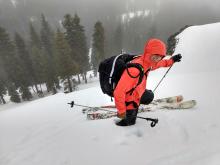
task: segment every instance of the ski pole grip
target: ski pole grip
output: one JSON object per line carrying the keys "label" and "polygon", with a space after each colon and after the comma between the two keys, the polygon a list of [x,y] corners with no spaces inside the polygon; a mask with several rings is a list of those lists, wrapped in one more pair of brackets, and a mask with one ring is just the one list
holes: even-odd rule
{"label": "ski pole grip", "polygon": [[74,102],[75,101],[73,101],[69,103],[67,103],[71,105],[71,109],[73,107],[75,103]]}
{"label": "ski pole grip", "polygon": [[137,118],[144,119],[148,121],[151,121],[151,125],[150,123],[151,127],[155,127],[159,120],[158,119],[146,118],[138,116],[137,117]]}
{"label": "ski pole grip", "polygon": [[152,119],[151,122],[151,127],[155,127],[158,122],[158,119]]}

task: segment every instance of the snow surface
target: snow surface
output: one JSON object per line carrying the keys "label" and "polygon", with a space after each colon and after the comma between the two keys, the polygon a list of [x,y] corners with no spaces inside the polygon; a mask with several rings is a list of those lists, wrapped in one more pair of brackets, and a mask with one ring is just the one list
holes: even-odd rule
{"label": "snow surface", "polygon": [[[197,99],[198,105],[193,110],[173,111],[162,111],[143,113],[139,116],[160,118],[157,127],[151,128],[146,121],[139,119],[135,126],[127,127],[117,127],[114,123],[115,118],[95,121],[88,121],[82,113],[80,107],[75,107],[71,109],[67,103],[73,100],[77,103],[92,106],[111,104],[110,98],[102,94],[97,81],[83,87],[79,91],[68,94],[59,93],[55,95],[47,97],[0,111],[0,165],[112,165],[135,165],[220,165],[220,119],[219,121],[220,112],[218,106],[220,99],[219,95],[220,89],[220,76],[219,58],[220,50],[217,44],[220,43],[220,23],[191,27],[187,29],[179,36],[180,40],[175,53],[182,53],[183,59],[181,63],[175,64],[156,92],[156,98],[164,97],[182,94],[187,99]],[[166,70],[165,68],[160,71],[151,72],[148,83],[148,88],[153,89]]]}

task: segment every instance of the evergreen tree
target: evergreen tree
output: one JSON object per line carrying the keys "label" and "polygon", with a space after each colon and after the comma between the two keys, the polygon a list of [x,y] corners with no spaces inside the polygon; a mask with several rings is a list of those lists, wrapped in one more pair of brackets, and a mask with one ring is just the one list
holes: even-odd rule
{"label": "evergreen tree", "polygon": [[135,17],[128,21],[123,24],[123,32],[127,35],[123,35],[123,47],[127,52],[138,53],[142,52],[143,50],[143,46],[146,42],[149,39],[153,37],[157,34],[157,30],[155,24],[156,26],[154,19],[153,14],[150,12],[147,17],[143,16],[137,17]]}
{"label": "evergreen tree", "polygon": [[[140,19],[136,17],[134,17],[127,25],[127,30],[126,32],[127,36],[126,41],[128,46],[127,51],[135,52],[135,53],[139,51],[142,51],[143,49],[143,44],[140,37],[143,35],[143,34],[140,29],[142,29],[140,22]],[[137,26],[138,25],[140,26]]]}
{"label": "evergreen tree", "polygon": [[185,25],[187,26],[182,27],[179,31],[173,34],[168,38],[167,43],[167,54],[168,54],[172,55],[174,52],[177,44],[179,40],[179,39],[175,37],[178,35],[187,28],[191,26],[189,25]]}
{"label": "evergreen tree", "polygon": [[21,101],[20,97],[17,91],[16,92],[16,88],[14,84],[12,83],[10,84],[9,84],[8,88],[8,92],[11,97],[10,98],[11,101],[13,102],[20,103]]}
{"label": "evergreen tree", "polygon": [[56,38],[56,46],[57,58],[59,66],[59,75],[63,80],[67,79],[68,84],[69,92],[72,92],[73,90],[72,86],[71,77],[74,74],[76,74],[76,66],[75,62],[71,59],[71,49],[66,39],[64,34],[58,30],[57,29]]}
{"label": "evergreen tree", "polygon": [[2,65],[6,74],[7,74],[7,78],[5,81],[6,86],[9,92],[10,100],[14,102],[20,102],[20,99],[18,94],[16,90],[19,86],[20,80],[19,82],[19,77],[20,69],[18,59],[15,54],[15,47],[11,40],[10,41],[9,35],[6,31],[5,29],[0,27],[0,58],[2,61]]}
{"label": "evergreen tree", "polygon": [[[5,82],[2,79],[0,79],[0,103],[2,102],[4,104],[6,103],[4,99],[4,95],[6,95],[6,85],[5,85]],[[1,78],[1,77],[0,77]]]}
{"label": "evergreen tree", "polygon": [[41,49],[41,41],[39,36],[34,27],[32,23],[30,21],[29,25],[30,33],[30,43],[31,47],[35,46],[36,47],[39,49]]}
{"label": "evergreen tree", "polygon": [[31,54],[32,62],[34,70],[35,75],[36,77],[35,81],[36,83],[35,87],[37,91],[39,97],[42,97],[43,95],[43,91],[38,89],[37,84],[40,84],[40,88],[41,86],[41,84],[47,82],[46,81],[46,75],[47,77],[46,73],[47,73],[46,67],[47,63],[46,60],[43,55],[42,50],[38,49],[38,48],[34,46],[32,47],[31,48]]}
{"label": "evergreen tree", "polygon": [[66,14],[64,17],[64,21],[62,22],[63,26],[65,29],[65,36],[71,48],[72,52],[71,51],[71,56],[74,61],[77,61],[77,57],[73,44],[74,46],[76,41],[75,36],[76,34],[75,33],[73,19],[71,15],[70,14]]}
{"label": "evergreen tree", "polygon": [[6,95],[6,90],[7,92],[6,85],[6,74],[3,67],[2,63],[3,61],[1,59],[1,55],[0,58],[0,103],[6,104],[4,103],[6,103],[4,99],[4,95]]}
{"label": "evergreen tree", "polygon": [[32,96],[33,97],[28,87],[24,85],[23,84],[20,88],[19,93],[20,91],[23,100],[29,100],[27,101],[31,100]]}
{"label": "evergreen tree", "polygon": [[41,26],[42,24],[41,31],[41,36],[42,50],[45,57],[44,56],[46,63],[46,80],[47,90],[53,92],[53,94],[57,93],[57,91],[56,89],[58,81],[56,73],[57,73],[55,69],[56,69],[56,67],[54,55],[54,49],[53,45],[54,41],[53,33],[50,27],[48,22],[46,20],[44,15],[42,13],[41,20]]}
{"label": "evergreen tree", "polygon": [[17,56],[19,61],[18,60],[19,64],[18,67],[20,67],[19,79],[20,83],[19,82],[20,91],[22,94],[22,99],[25,100],[30,100],[32,97],[32,95],[28,88],[29,86],[33,84],[34,80],[34,71],[32,65],[33,65],[31,59],[27,50],[26,47],[25,43],[22,37],[17,33],[15,33],[15,37],[16,53]]}
{"label": "evergreen tree", "polygon": [[89,70],[89,62],[88,51],[86,39],[84,27],[81,25],[80,24],[80,19],[77,14],[75,14],[73,22],[74,22],[76,31],[77,31],[77,37],[76,37],[78,41],[76,46],[77,46],[79,54],[78,55],[80,65],[79,69],[81,74],[83,75],[85,82],[86,83],[87,83],[87,79],[86,75],[88,70]]}
{"label": "evergreen tree", "polygon": [[120,54],[123,48],[123,32],[121,24],[116,28],[114,36],[114,40],[113,45],[114,43],[114,48],[113,52],[115,55]]}
{"label": "evergreen tree", "polygon": [[[84,28],[81,24],[80,26],[80,19],[78,15],[76,13],[74,17],[68,14],[64,16],[64,18],[63,25],[66,31],[66,37],[70,46],[71,46],[72,53],[72,57],[74,61],[77,61],[78,67],[79,68],[78,73],[83,75],[86,83],[87,83],[87,81],[86,74],[89,69],[89,65],[88,50],[87,46],[85,33]],[[79,74],[78,76],[78,80],[80,83]]]}
{"label": "evergreen tree", "polygon": [[105,58],[104,44],[105,40],[104,33],[104,29],[101,22],[97,21],[94,27],[93,39],[92,48],[92,55],[91,60],[95,76],[97,75],[97,71],[99,63]]}
{"label": "evergreen tree", "polygon": [[34,84],[38,94],[41,98],[43,96],[43,92],[41,88],[41,92],[38,88],[38,85],[36,84],[40,84],[40,88],[42,83],[45,83],[46,79],[45,76],[46,78],[46,57],[45,59],[42,55],[42,48],[40,38],[38,34],[32,24],[32,23],[29,24],[30,34],[30,54],[31,56],[34,73]]}
{"label": "evergreen tree", "polygon": [[[71,57],[73,61],[78,61],[78,59],[77,52],[75,47],[76,47],[75,45],[77,41],[75,35],[76,37],[76,34],[74,26],[73,18],[70,14],[66,14],[64,17],[64,21],[62,22],[63,26],[65,29],[65,37],[67,40],[70,46],[71,50]],[[80,83],[80,80],[79,75],[78,76],[78,83]],[[77,75],[78,73],[79,74],[79,70],[77,70]],[[77,63],[79,69],[79,63]]]}

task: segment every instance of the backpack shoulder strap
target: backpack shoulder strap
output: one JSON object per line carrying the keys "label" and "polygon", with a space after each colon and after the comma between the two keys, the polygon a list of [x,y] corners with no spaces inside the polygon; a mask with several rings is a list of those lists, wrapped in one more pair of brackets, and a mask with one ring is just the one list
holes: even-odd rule
{"label": "backpack shoulder strap", "polygon": [[[135,78],[139,77],[138,82],[135,87],[134,87],[130,90],[127,92],[125,93],[130,93],[130,96],[139,84],[140,85],[143,79],[144,75],[145,75],[144,70],[142,65],[137,63],[128,63],[126,68],[127,72],[130,77]],[[131,75],[128,69],[132,67],[137,68],[139,70],[139,74],[136,76]]]}
{"label": "backpack shoulder strap", "polygon": [[116,56],[113,62],[111,71],[109,77],[109,83],[110,85],[112,81],[112,77],[115,69],[115,65],[118,58],[124,54],[120,54]]}
{"label": "backpack shoulder strap", "polygon": [[148,73],[152,70],[152,67],[151,67],[149,68],[148,68],[146,72],[144,74],[147,78]]}

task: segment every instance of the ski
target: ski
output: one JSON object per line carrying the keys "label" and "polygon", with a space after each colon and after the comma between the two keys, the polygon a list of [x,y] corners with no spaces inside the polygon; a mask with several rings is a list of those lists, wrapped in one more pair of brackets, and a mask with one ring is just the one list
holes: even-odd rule
{"label": "ski", "polygon": [[88,112],[87,115],[87,119],[90,120],[94,120],[105,119],[115,117],[117,116],[117,113],[115,112]]}
{"label": "ski", "polygon": [[[178,96],[169,97],[160,99],[156,99],[151,102],[148,106],[152,105],[156,105],[160,103],[160,104],[165,103],[177,103],[183,101],[183,97],[182,95],[178,95]],[[82,113],[84,113],[84,114],[88,112],[95,112],[100,110],[100,108],[116,108],[115,105],[106,105],[108,106],[93,107],[84,108],[82,109]]]}
{"label": "ski", "polygon": [[180,110],[189,109],[193,108],[196,104],[196,101],[194,100],[189,100],[187,101],[180,102],[174,103],[159,103],[152,105],[153,104],[145,105],[141,104],[139,107],[139,112],[155,111],[159,109],[164,110]]}
{"label": "ski", "polygon": [[[180,110],[189,109],[193,108],[196,104],[196,101],[194,100],[187,100],[189,101],[185,101],[176,103],[166,103],[154,105],[140,105],[138,112],[138,113],[147,112],[152,112],[160,110]],[[87,113],[87,118],[88,120],[92,120],[105,119],[117,116],[117,113],[115,112],[108,112],[94,111],[90,111],[88,112]]]}

